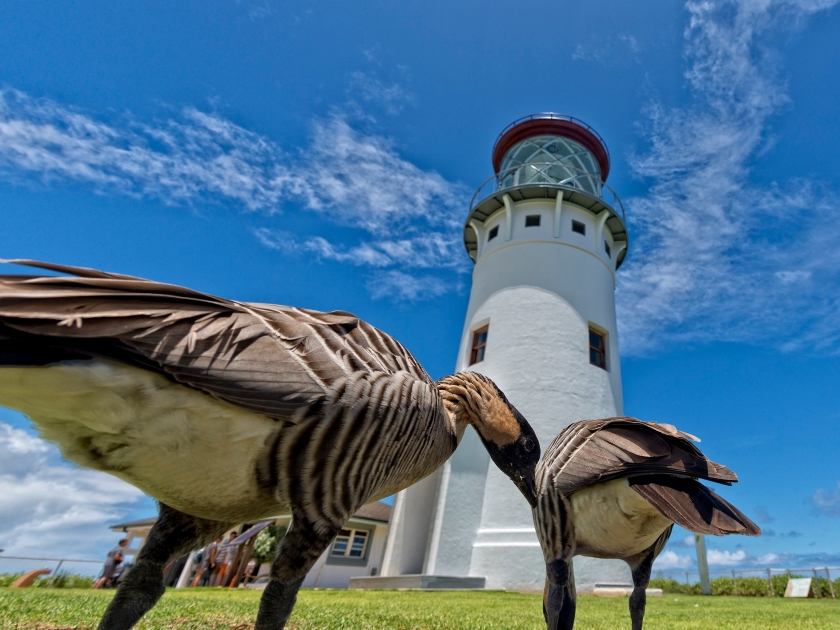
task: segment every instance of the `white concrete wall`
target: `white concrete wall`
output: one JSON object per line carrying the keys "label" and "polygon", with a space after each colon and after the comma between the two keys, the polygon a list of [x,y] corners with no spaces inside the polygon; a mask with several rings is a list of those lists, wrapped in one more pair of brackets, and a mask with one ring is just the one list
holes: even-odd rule
{"label": "white concrete wall", "polygon": [[[483,225],[465,327],[456,370],[475,370],[491,377],[533,426],[544,449],[561,430],[573,421],[618,415],[623,412],[620,366],[614,300],[614,275],[616,248],[607,228],[599,236],[597,217],[566,202],[558,215],[553,199],[512,204],[510,241],[507,237],[507,214],[502,210]],[[435,515],[440,528],[431,534],[439,539],[437,558],[427,559],[427,566],[462,571],[469,555],[469,575],[487,577],[487,587],[541,591],[544,581],[544,567],[528,504],[513,485],[490,461],[478,440],[465,441],[451,461],[448,485],[439,491],[447,494],[443,515]],[[623,563],[580,558],[574,560],[578,590],[587,591],[597,582],[629,581],[629,572]],[[588,327],[591,323],[608,334],[608,371],[589,363]],[[489,323],[485,361],[469,366],[473,331]],[[525,215],[541,214],[540,227],[524,227]],[[572,219],[586,224],[586,236],[571,231]],[[488,243],[485,236],[497,224],[500,235]],[[603,240],[611,245],[612,258],[604,251]],[[474,462],[468,470],[462,464]],[[483,466],[484,480],[478,474]]]}

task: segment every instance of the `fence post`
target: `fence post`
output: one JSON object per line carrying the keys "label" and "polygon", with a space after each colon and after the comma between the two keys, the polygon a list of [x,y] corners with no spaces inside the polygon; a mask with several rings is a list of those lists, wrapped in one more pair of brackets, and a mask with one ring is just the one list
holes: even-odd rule
{"label": "fence post", "polygon": [[704,536],[700,534],[694,534],[701,590],[702,595],[711,595],[711,591],[707,556]]}
{"label": "fence post", "polygon": [[769,567],[767,570],[769,587],[770,595],[771,597],[775,597],[775,592],[772,577],[772,571]]}
{"label": "fence post", "polygon": [[737,584],[736,575],[735,570],[732,570],[733,584],[733,593],[736,597],[738,595]]}
{"label": "fence post", "polygon": [[828,567],[825,567],[825,571],[827,576],[829,587],[832,599],[836,599],[836,597],[834,589],[833,584],[830,577],[830,571]]}
{"label": "fence post", "polygon": [[814,583],[814,589],[813,587],[814,594],[816,598],[821,598],[821,588],[818,582],[819,577],[818,576],[817,569],[813,567],[814,580],[813,585]]}
{"label": "fence post", "polygon": [[51,579],[48,585],[49,588],[54,588],[56,578],[57,578],[60,569],[63,564],[64,560],[65,559],[60,559]]}

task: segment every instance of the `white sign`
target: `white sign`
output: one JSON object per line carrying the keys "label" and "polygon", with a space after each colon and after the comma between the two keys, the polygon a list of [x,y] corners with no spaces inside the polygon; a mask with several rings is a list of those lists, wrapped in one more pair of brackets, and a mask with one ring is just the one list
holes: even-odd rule
{"label": "white sign", "polygon": [[787,584],[784,597],[801,598],[815,597],[812,591],[812,578],[790,578]]}

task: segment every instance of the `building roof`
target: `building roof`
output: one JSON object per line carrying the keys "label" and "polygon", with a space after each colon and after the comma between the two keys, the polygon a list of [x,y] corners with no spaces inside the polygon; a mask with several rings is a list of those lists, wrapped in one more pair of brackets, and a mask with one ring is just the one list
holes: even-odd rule
{"label": "building roof", "polygon": [[[390,520],[391,506],[380,501],[362,506],[351,518],[358,518],[386,523]],[[111,531],[121,531],[125,532],[129,529],[135,529],[153,526],[158,517],[154,516],[149,518],[117,524],[110,526]]]}

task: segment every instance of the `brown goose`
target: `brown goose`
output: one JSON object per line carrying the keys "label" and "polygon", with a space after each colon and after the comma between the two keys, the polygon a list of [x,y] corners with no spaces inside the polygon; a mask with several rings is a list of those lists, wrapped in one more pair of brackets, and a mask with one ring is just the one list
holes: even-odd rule
{"label": "brown goose", "polygon": [[352,514],[364,504],[390,495],[429,475],[452,455],[468,424],[473,425],[494,460],[534,505],[534,470],[540,454],[537,438],[527,422],[489,379],[473,373],[454,374],[435,383],[405,348],[392,338],[346,312],[324,313],[280,306],[235,302],[176,286],[92,270],[25,261],[13,261],[74,276],[0,276],[0,404],[26,413],[46,439],[56,442],[69,460],[125,479],[160,501],[160,516],[133,568],[110,604],[99,626],[103,630],[129,629],[164,593],[162,570],[170,560],[211,541],[235,524],[291,511],[294,520],[280,546],[258,611],[257,629],[284,627],[305,575]]}
{"label": "brown goose", "polygon": [[759,535],[761,531],[749,518],[697,480],[704,479],[727,485],[738,481],[737,476],[726,467],[708,460],[691,442],[698,439],[669,425],[620,417],[578,422],[569,426],[550,444],[537,468],[537,504],[532,513],[546,564],[544,614],[548,630],[570,630],[575,623],[575,587],[571,561],[575,555],[624,560],[631,568],[634,587],[629,603],[633,630],[641,630],[652,563],[665,546],[675,523],[694,533],[718,535],[731,534]]}

